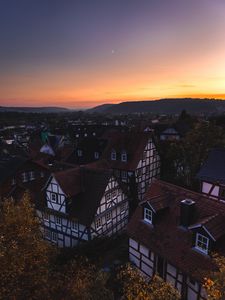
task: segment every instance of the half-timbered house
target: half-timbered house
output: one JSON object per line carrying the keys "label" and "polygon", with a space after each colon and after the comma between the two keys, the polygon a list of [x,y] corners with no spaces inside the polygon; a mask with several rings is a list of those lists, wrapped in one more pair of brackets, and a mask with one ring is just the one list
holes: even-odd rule
{"label": "half-timbered house", "polygon": [[43,191],[45,197],[41,200],[36,201],[38,214],[41,219],[44,231],[45,238],[56,244],[60,247],[71,247],[76,245],[82,241],[87,241],[100,236],[109,236],[122,230],[128,222],[129,209],[127,196],[111,172],[96,168],[90,164],[84,167],[79,167],[59,172],[53,173]]}
{"label": "half-timbered house", "polygon": [[211,271],[216,269],[211,259],[211,252],[218,252],[225,256],[225,207],[223,203],[214,201],[210,198],[205,196],[162,181],[157,180],[149,187],[144,199],[139,205],[131,219],[127,227],[129,238],[129,253],[130,261],[134,263],[145,275],[150,277],[157,272],[165,281],[170,282],[173,286],[179,290],[184,300],[201,300],[206,299],[206,294],[202,285],[204,278]]}
{"label": "half-timbered house", "polygon": [[103,158],[107,160],[109,164],[110,168],[114,170],[115,175],[119,180],[128,185],[129,189],[133,190],[133,194],[136,194],[139,200],[142,200],[147,187],[151,183],[153,179],[158,178],[160,174],[160,159],[156,147],[152,133],[144,132],[128,132],[126,133],[114,133],[110,138],[108,145],[104,154],[103,153]]}
{"label": "half-timbered house", "polygon": [[24,157],[18,156],[8,156],[5,155],[0,157],[0,199],[16,196],[17,199],[17,191],[22,189],[25,190],[27,189],[30,190],[43,187],[49,174],[47,169],[36,162]]}
{"label": "half-timbered house", "polygon": [[197,177],[200,181],[201,191],[203,194],[207,195],[216,200],[225,201],[225,149],[213,149],[209,154],[209,155],[205,163],[202,167],[197,175]]}

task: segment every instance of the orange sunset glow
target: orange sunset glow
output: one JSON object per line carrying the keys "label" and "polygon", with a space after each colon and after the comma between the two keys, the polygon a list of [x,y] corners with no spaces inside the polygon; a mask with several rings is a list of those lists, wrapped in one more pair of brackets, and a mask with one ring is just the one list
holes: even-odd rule
{"label": "orange sunset glow", "polygon": [[[40,1],[39,5],[28,5],[26,13],[16,1],[17,10],[6,4],[3,11],[1,21],[8,25],[8,29],[0,29],[0,36],[4,43],[0,52],[0,62],[3,66],[0,70],[0,104],[8,106],[62,106],[72,108],[81,108],[90,107],[104,103],[115,103],[131,100],[145,100],[178,97],[196,97],[225,98],[225,2],[218,0],[180,1],[174,0],[169,4],[162,0],[157,4],[152,1],[129,1],[128,6],[121,5],[119,1],[110,1],[109,7],[97,1],[96,4],[83,5],[74,0],[74,6],[69,2],[65,5],[58,3],[57,10],[51,14],[51,0],[48,8],[43,8],[44,2]],[[41,17],[44,26],[39,28],[37,24]],[[33,22],[33,27],[27,29],[28,22]],[[15,19],[11,22],[13,15]],[[10,12],[14,9],[14,14]]]}

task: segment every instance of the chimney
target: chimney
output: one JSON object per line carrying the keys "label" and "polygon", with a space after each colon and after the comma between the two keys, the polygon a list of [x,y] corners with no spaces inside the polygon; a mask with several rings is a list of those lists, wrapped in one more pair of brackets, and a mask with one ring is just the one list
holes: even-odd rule
{"label": "chimney", "polygon": [[186,227],[187,227],[192,224],[195,208],[195,202],[193,200],[189,199],[185,199],[181,201],[180,206],[180,225]]}

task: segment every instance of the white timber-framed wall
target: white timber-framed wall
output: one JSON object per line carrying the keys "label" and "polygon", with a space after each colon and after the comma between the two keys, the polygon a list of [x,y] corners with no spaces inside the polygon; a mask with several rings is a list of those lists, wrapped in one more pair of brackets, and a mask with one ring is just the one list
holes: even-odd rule
{"label": "white timber-framed wall", "polygon": [[201,192],[206,195],[216,200],[218,200],[224,202],[225,202],[225,184],[221,184],[218,182],[213,183],[215,182],[204,181],[204,179],[201,183]]}
{"label": "white timber-framed wall", "polygon": [[137,186],[138,192],[138,197],[140,201],[143,200],[143,197],[149,185],[152,181],[154,179],[159,178],[160,174],[160,158],[158,152],[157,152],[155,144],[152,139],[149,139],[142,155],[142,157],[139,162],[136,169],[135,174],[135,178]]}
{"label": "white timber-framed wall", "polygon": [[[55,178],[53,176],[47,185],[46,191],[47,209],[40,210],[36,211],[42,223],[44,238],[56,244],[60,247],[72,247],[77,245],[81,241],[87,241],[99,236],[110,236],[123,230],[128,222],[129,210],[129,205],[127,195],[123,192],[115,178],[112,176],[109,180],[104,193],[100,201],[100,205],[97,209],[96,213],[90,226],[83,225],[76,219],[70,216],[67,211],[67,201],[70,201],[62,190]],[[55,195],[52,199],[52,194],[56,194],[57,201],[55,201]],[[100,227],[98,225],[100,221]]]}
{"label": "white timber-framed wall", "polygon": [[183,295],[182,299],[189,300],[207,300],[206,290],[203,288],[201,284],[191,278],[191,277],[184,274],[177,268],[171,263],[170,263],[140,243],[130,237],[129,242],[129,259],[144,275],[148,277],[152,277],[156,272],[166,281],[170,283]]}

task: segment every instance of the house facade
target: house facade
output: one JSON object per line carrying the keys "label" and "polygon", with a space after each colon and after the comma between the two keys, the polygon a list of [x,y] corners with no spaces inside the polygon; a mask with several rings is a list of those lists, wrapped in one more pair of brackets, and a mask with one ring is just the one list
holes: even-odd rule
{"label": "house facade", "polygon": [[200,189],[202,193],[206,195],[211,197],[213,199],[225,202],[225,173],[224,169],[225,165],[225,149],[213,149],[209,154],[209,156],[197,175],[198,180],[199,178],[200,184]]}
{"label": "house facade", "polygon": [[130,261],[136,265],[146,276],[150,277],[156,273],[180,291],[183,300],[204,300],[208,298],[202,284],[206,275],[211,271],[216,269],[211,259],[211,253],[219,251],[225,255],[225,229],[224,225],[225,217],[225,207],[223,203],[214,201],[210,198],[194,192],[157,180],[149,188],[144,199],[136,210],[128,225],[127,229],[129,237],[129,253]]}
{"label": "house facade", "polygon": [[99,170],[92,167],[86,166],[84,167],[79,167],[52,174],[43,192],[43,197],[42,205],[37,206],[38,214],[42,222],[45,238],[56,244],[60,247],[72,247],[83,241],[89,241],[96,237],[105,236],[110,236],[123,230],[128,221],[129,210],[128,199],[115,178],[111,172],[103,170]]}
{"label": "house facade", "polygon": [[145,193],[147,187],[154,179],[159,178],[160,172],[160,158],[156,148],[152,134],[147,132],[130,132],[128,133],[122,133],[112,136],[108,146],[103,156],[108,162],[110,167],[114,170],[114,174],[119,180],[127,185],[130,190],[132,189],[134,193],[141,202]]}

